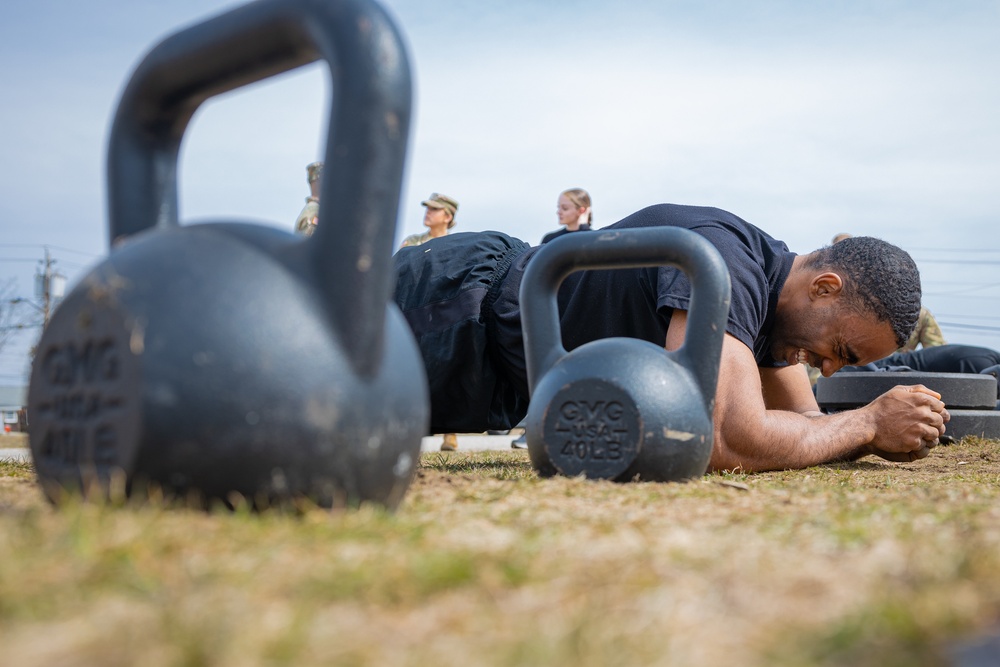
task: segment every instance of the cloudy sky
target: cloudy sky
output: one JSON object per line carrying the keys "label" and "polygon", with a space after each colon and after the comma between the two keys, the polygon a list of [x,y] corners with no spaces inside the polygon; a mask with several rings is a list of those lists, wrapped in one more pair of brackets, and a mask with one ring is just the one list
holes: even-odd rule
{"label": "cloudy sky", "polygon": [[[556,227],[555,203],[560,190],[582,186],[593,195],[595,223],[601,227],[651,203],[668,202],[718,206],[734,212],[804,253],[825,244],[839,231],[880,236],[909,250],[922,269],[926,304],[937,314],[949,341],[1000,347],[1000,229],[1000,4],[992,0],[802,2],[798,0],[633,0],[626,3],[609,0],[385,0],[407,40],[415,84],[414,117],[396,241],[423,228],[421,200],[437,190],[460,200],[457,231],[500,229],[533,243]],[[120,92],[136,63],[158,40],[192,23],[243,3],[218,0],[37,0],[3,4],[0,22],[0,287],[13,280],[15,295],[33,297],[33,277],[46,248],[72,285],[107,251],[104,163],[109,123]],[[182,149],[180,205],[182,220],[247,219],[289,230],[307,192],[304,166],[321,156],[331,89],[323,66],[317,64],[211,101],[196,114]],[[23,380],[34,331],[15,336],[0,353],[0,385]]]}

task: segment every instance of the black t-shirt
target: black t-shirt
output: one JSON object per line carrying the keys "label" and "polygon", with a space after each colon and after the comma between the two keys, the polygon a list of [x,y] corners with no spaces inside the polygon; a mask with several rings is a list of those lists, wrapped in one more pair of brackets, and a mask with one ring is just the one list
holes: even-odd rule
{"label": "black t-shirt", "polygon": [[[732,293],[727,331],[753,351],[758,366],[771,367],[776,365],[770,354],[770,337],[778,295],[790,271],[794,257],[785,244],[731,213],[715,208],[660,204],[641,210],[602,230],[664,226],[686,227],[706,238],[718,249],[730,270]],[[560,287],[559,296],[563,344],[568,351],[596,339],[618,336],[636,338],[663,346],[673,308],[688,309],[691,289],[688,279],[679,268],[661,267],[582,271],[571,274]],[[526,264],[539,248],[535,247],[527,251],[514,262],[493,305],[497,330],[498,351],[514,381],[519,380],[525,375],[518,292]]]}
{"label": "black t-shirt", "polygon": [[[549,233],[544,236],[541,242],[542,245],[569,233],[573,233],[567,228],[563,227],[563,228]],[[591,231],[591,227],[589,223],[582,224],[576,231]]]}

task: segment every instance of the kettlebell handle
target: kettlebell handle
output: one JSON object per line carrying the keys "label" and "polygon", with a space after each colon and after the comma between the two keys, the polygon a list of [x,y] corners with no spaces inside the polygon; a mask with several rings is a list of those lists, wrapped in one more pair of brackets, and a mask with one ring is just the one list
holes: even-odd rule
{"label": "kettlebell handle", "polygon": [[411,80],[406,50],[392,21],[380,6],[367,0],[258,0],[168,37],[149,52],[136,69],[122,94],[112,126],[107,160],[109,243],[155,226],[163,228],[178,226],[177,164],[181,139],[195,111],[209,98],[322,59],[328,63],[334,94],[330,110],[321,197],[324,219],[308,242],[309,263],[327,303],[330,317],[348,357],[359,371],[370,370],[382,352],[385,310],[391,294],[391,260],[409,130],[411,106]]}
{"label": "kettlebell handle", "polygon": [[664,353],[691,371],[700,388],[708,409],[712,409],[717,383],[722,341],[725,334],[731,295],[730,275],[725,263],[718,251],[706,239],[688,229],[668,227],[652,227],[565,235],[543,246],[529,262],[522,279],[519,293],[529,389],[533,395],[537,382],[567,353],[562,343],[557,296],[559,287],[567,276],[578,270],[631,268],[670,265],[683,269],[693,285],[687,323],[688,334],[679,350]]}

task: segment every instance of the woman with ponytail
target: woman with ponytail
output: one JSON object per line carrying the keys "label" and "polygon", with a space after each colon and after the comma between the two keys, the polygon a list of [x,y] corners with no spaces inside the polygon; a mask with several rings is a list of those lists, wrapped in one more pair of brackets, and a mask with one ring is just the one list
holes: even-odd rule
{"label": "woman with ponytail", "polygon": [[579,231],[590,231],[592,220],[591,199],[587,191],[577,188],[566,190],[560,194],[557,204],[557,214],[559,221],[563,228],[545,235],[542,240],[542,244],[546,243],[567,233]]}

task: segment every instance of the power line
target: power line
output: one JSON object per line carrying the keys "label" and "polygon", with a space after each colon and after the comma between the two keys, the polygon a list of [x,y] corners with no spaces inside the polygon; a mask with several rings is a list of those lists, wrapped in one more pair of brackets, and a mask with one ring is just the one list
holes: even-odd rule
{"label": "power line", "polygon": [[940,327],[947,327],[977,331],[1000,332],[1000,326],[995,327],[991,326],[959,323],[943,322],[939,322]]}
{"label": "power line", "polygon": [[59,261],[60,266],[70,268],[81,269],[89,265],[82,264],[75,262],[68,262],[64,260]]}
{"label": "power line", "polygon": [[77,250],[59,246],[50,245],[49,248],[63,252],[68,252],[88,256],[94,258],[102,257],[105,254],[101,253],[95,253]]}
{"label": "power line", "polygon": [[12,325],[10,326],[0,327],[0,332],[12,331],[17,330],[24,330],[36,328],[43,326],[41,323],[35,323],[33,324]]}
{"label": "power line", "polygon": [[[993,283],[984,283],[980,281],[972,281],[968,280],[964,281],[957,281],[937,280],[930,281],[936,286],[943,286],[947,285],[949,286],[964,285],[981,286],[987,284],[995,284]],[[995,283],[999,285],[1000,283]]]}
{"label": "power line", "polygon": [[37,243],[29,244],[0,243],[0,248],[48,248],[56,250],[90,256],[91,257],[99,257],[103,255],[100,253],[95,253],[86,251],[82,251],[57,245]]}
{"label": "power line", "polygon": [[926,297],[952,297],[958,299],[975,299],[978,301],[995,301],[1000,300],[1000,296],[978,295],[965,295],[948,292],[926,292],[921,296]]}
{"label": "power line", "polygon": [[957,289],[949,292],[938,292],[937,295],[956,295],[967,294],[973,292],[1000,287],[1000,283],[988,283],[984,284],[981,284],[961,289]]}
{"label": "power line", "polygon": [[945,313],[935,313],[937,317],[948,318],[962,318],[972,320],[981,320],[1000,321],[1000,316],[976,315],[957,314]]}
{"label": "power line", "polygon": [[1000,259],[996,260],[972,260],[964,258],[960,258],[956,259],[913,259],[918,264],[959,264],[968,265],[972,264],[979,265],[1000,265]]}
{"label": "power line", "polygon": [[966,248],[968,249],[956,248],[947,249],[943,248],[923,247],[912,247],[907,249],[912,252],[937,252],[947,253],[951,252],[960,253],[1000,253],[1000,249]]}

